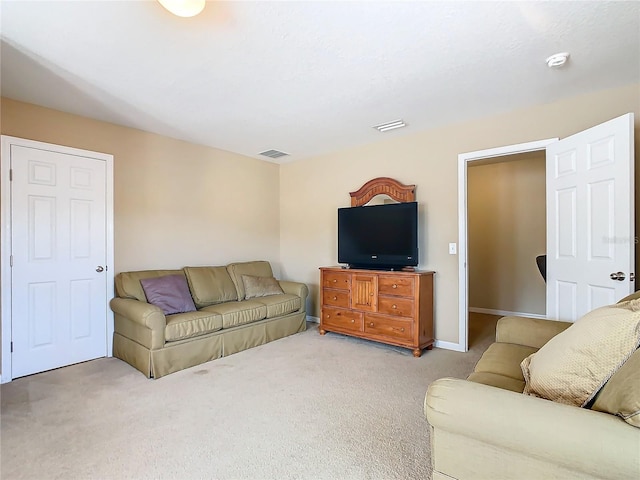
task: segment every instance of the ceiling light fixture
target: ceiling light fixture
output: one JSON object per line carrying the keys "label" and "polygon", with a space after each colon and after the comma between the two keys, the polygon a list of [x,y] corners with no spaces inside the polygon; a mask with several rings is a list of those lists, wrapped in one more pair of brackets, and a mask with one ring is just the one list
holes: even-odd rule
{"label": "ceiling light fixture", "polygon": [[373,128],[374,128],[381,132],[385,132],[391,130],[404,127],[406,126],[406,123],[402,120],[400,119],[395,121],[377,125],[373,126]]}
{"label": "ceiling light fixture", "polygon": [[570,55],[568,52],[564,52],[562,53],[558,53],[551,56],[546,59],[546,62],[549,68],[557,68],[563,66],[567,61]]}
{"label": "ceiling light fixture", "polygon": [[177,16],[184,17],[192,17],[198,15],[205,8],[205,0],[157,0],[166,10]]}

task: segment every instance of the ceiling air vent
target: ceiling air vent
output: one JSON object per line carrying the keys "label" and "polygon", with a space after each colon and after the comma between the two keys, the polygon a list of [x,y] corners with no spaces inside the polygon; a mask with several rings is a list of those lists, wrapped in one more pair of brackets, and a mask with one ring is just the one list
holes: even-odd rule
{"label": "ceiling air vent", "polygon": [[376,125],[372,127],[374,128],[381,132],[385,132],[391,130],[404,127],[406,126],[406,123],[401,119],[395,121],[377,125]]}
{"label": "ceiling air vent", "polygon": [[259,153],[259,155],[262,155],[274,159],[289,155],[290,154],[280,151],[271,149],[271,150],[264,151]]}

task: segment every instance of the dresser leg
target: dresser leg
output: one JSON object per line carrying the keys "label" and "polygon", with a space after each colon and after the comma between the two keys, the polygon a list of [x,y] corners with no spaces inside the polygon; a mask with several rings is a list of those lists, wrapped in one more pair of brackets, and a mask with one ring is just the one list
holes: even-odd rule
{"label": "dresser leg", "polygon": [[420,357],[422,352],[420,348],[417,348],[413,350],[413,356],[417,358]]}
{"label": "dresser leg", "polygon": [[425,348],[428,350],[432,350],[433,348],[433,344],[430,345]]}
{"label": "dresser leg", "polygon": [[320,328],[319,331],[320,335],[325,335],[326,333],[326,331],[324,329]]}

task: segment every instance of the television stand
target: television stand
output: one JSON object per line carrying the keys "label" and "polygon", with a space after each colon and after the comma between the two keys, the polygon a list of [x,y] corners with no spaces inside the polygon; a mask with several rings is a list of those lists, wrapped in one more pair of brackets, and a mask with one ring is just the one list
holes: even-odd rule
{"label": "television stand", "polygon": [[415,357],[420,357],[423,349],[431,349],[434,343],[433,332],[433,283],[434,271],[387,271],[334,267],[321,267],[321,304],[320,335],[330,331],[411,349]]}

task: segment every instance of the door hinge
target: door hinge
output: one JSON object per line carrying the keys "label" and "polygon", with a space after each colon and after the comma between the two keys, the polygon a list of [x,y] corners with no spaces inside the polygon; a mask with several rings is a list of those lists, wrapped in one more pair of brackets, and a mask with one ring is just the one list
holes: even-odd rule
{"label": "door hinge", "polygon": [[13,169],[10,169],[9,172],[9,181],[12,181],[13,179]]}
{"label": "door hinge", "polygon": [[13,353],[14,349],[12,340],[10,343],[10,352]]}

